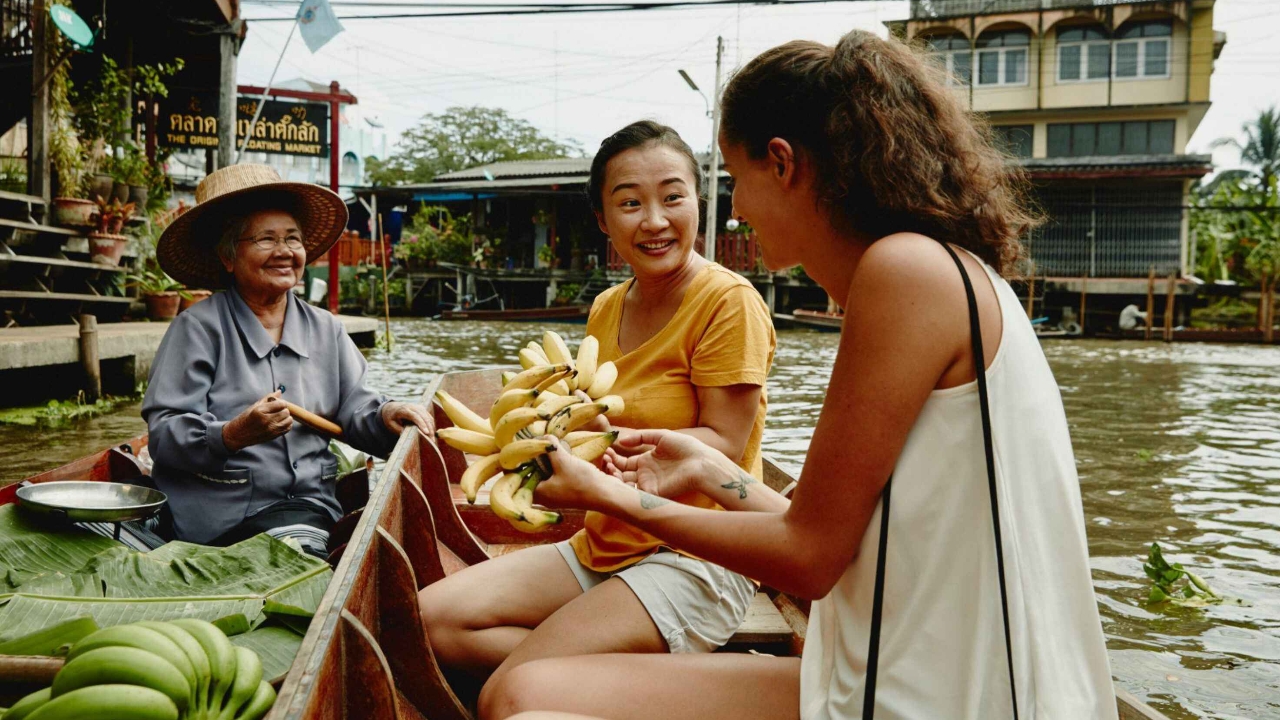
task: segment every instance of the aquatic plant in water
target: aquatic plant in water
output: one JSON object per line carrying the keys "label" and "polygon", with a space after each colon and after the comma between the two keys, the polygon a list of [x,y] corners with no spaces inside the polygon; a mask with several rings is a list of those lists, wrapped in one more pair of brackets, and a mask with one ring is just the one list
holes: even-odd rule
{"label": "aquatic plant in water", "polygon": [[1187,570],[1179,563],[1170,564],[1163,558],[1159,543],[1152,543],[1148,557],[1143,566],[1145,572],[1154,582],[1148,596],[1147,604],[1168,603],[1181,607],[1203,607],[1216,604],[1247,605],[1242,599],[1222,595],[1211,588],[1203,578]]}

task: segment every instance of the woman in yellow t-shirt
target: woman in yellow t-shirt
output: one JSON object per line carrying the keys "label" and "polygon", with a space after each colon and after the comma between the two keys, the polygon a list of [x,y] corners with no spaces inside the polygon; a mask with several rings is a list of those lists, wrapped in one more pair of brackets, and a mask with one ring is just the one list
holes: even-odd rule
{"label": "woman in yellow t-shirt", "polygon": [[[760,444],[766,412],[765,383],[776,343],[771,320],[760,296],[746,280],[696,253],[702,186],[699,165],[688,145],[669,127],[642,120],[605,139],[594,159],[588,191],[600,227],[634,271],[634,278],[599,295],[592,308],[587,331],[600,341],[600,361],[614,360],[619,372],[613,391],[625,398],[625,412],[613,420],[621,428],[659,428],[683,431],[720,451],[758,479],[761,475]],[[613,518],[588,514],[584,530],[562,544],[534,547],[478,564],[423,589],[419,600],[426,629],[438,660],[447,667],[493,681],[519,664],[540,658],[614,652],[711,652],[726,642],[741,623],[756,589],[748,578],[671,549],[652,536]],[[701,508],[719,507],[703,494],[692,493],[678,500]],[[486,693],[480,693],[480,712],[487,715]]]}

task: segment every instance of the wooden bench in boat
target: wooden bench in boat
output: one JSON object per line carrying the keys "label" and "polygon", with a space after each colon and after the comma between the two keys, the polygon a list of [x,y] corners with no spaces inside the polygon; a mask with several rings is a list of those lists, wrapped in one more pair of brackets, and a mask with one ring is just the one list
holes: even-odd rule
{"label": "wooden bench in boat", "polygon": [[[335,572],[268,720],[371,718],[472,720],[466,704],[450,687],[434,656],[419,613],[417,591],[451,573],[495,555],[569,536],[582,522],[582,513],[568,513],[562,526],[534,536],[519,533],[482,506],[456,505],[449,478],[460,475],[466,459],[446,446],[438,447],[411,427],[404,431],[339,559]],[[798,654],[802,651],[809,603],[766,588],[754,600],[748,617],[728,650],[759,648],[775,654]],[[425,393],[428,403],[439,385],[468,404],[480,405],[474,390],[482,389],[490,399],[497,389],[497,370],[447,374]],[[1116,698],[1121,720],[1167,720],[1164,716],[1119,689]],[[766,464],[766,482],[787,491],[793,480],[771,463]],[[437,408],[437,423],[448,424]]]}

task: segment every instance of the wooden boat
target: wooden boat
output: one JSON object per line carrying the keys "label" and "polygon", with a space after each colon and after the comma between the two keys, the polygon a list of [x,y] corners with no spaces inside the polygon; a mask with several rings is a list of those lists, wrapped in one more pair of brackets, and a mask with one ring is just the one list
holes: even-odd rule
{"label": "wooden boat", "polygon": [[791,316],[791,322],[800,327],[807,327],[823,332],[840,332],[844,317],[844,313],[829,312],[800,308],[795,310]]}
{"label": "wooden boat", "polygon": [[585,323],[590,312],[590,305],[571,305],[543,308],[496,310],[456,309],[442,311],[439,320],[476,320],[522,322],[554,322]]}
{"label": "wooden boat", "polygon": [[116,482],[128,482],[148,474],[148,469],[138,458],[147,444],[147,435],[143,434],[128,441],[77,460],[57,468],[27,478],[0,488],[0,505],[5,505],[16,501],[17,488],[23,484],[70,480]]}
{"label": "wooden boat", "polygon": [[[149,437],[144,434],[127,441],[51,470],[0,487],[0,506],[16,502],[18,488],[25,485],[59,481],[81,481],[147,484],[150,465],[141,458]],[[335,490],[340,504],[346,514],[331,530],[331,547],[337,547],[329,559],[335,564],[345,548],[344,535],[349,536],[356,526],[369,495],[369,466],[342,477]],[[64,662],[62,658],[0,655],[0,686],[28,686],[32,689],[49,684]]]}
{"label": "wooden boat", "polygon": [[[460,502],[456,482],[466,465],[466,457],[450,447],[437,445],[409,427],[392,454],[343,555],[270,716],[270,720],[385,718],[470,720],[472,699],[449,685],[434,656],[419,613],[417,591],[435,581],[485,559],[533,545],[559,541],[582,527],[582,512],[565,512],[565,522],[548,532],[535,535],[522,534],[490,512],[482,495],[475,506]],[[809,602],[766,587],[757,595],[744,624],[731,640],[727,651],[755,650],[795,656],[803,650]],[[499,388],[498,369],[444,374],[424,393],[428,403],[437,389],[444,389],[476,410],[487,410]],[[1164,716],[1117,687],[1116,694],[1121,720],[1168,720]],[[786,495],[795,488],[795,479],[766,459],[764,481]],[[437,405],[434,418],[441,428],[451,424]]]}
{"label": "wooden boat", "polygon": [[[56,481],[84,481],[134,483],[148,484],[144,478],[149,476],[150,464],[140,459],[148,443],[148,435],[144,434],[127,441],[56,468],[27,478],[0,488],[0,506],[15,502],[18,488],[22,485]],[[335,490],[340,505],[349,517],[364,507],[368,497],[369,467],[351,473],[341,478]]]}

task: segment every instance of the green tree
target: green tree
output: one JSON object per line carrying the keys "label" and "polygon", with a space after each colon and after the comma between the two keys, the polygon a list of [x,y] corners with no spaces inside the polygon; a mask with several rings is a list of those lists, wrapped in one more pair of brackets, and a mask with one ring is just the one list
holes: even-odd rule
{"label": "green tree", "polygon": [[369,162],[368,181],[376,186],[429,182],[440,174],[494,162],[518,160],[535,160],[568,157],[581,154],[581,147],[572,138],[562,142],[547,137],[527,121],[510,116],[504,109],[473,106],[448,108],[442,113],[425,115],[419,124],[402,135],[396,152],[384,160]]}
{"label": "green tree", "polygon": [[1242,162],[1251,167],[1256,168],[1261,187],[1264,191],[1271,186],[1272,180],[1280,176],[1280,108],[1273,106],[1260,112],[1258,117],[1242,126],[1243,142],[1236,138],[1221,138],[1213,143],[1213,147],[1230,146],[1240,151]]}
{"label": "green tree", "polygon": [[1192,207],[1190,221],[1199,245],[1196,273],[1200,276],[1217,280],[1234,280],[1247,283],[1268,278],[1275,280],[1280,267],[1280,178],[1273,176],[1266,185],[1257,185],[1238,175],[1217,179],[1211,192],[1200,191]]}

